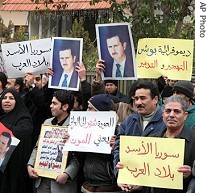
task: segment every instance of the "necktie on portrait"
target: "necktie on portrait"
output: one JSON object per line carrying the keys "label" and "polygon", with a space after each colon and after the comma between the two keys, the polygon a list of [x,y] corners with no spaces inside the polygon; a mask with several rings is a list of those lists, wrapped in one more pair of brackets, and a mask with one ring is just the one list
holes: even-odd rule
{"label": "necktie on portrait", "polygon": [[68,75],[66,74],[64,74],[64,79],[62,83],[62,87],[67,87],[67,81]]}
{"label": "necktie on portrait", "polygon": [[122,77],[122,75],[120,69],[120,64],[116,64],[117,69],[116,72],[116,77]]}

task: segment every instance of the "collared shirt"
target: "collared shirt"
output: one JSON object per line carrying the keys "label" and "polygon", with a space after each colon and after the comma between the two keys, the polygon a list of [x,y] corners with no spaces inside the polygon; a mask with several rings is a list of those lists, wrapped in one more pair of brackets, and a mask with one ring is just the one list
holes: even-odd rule
{"label": "collared shirt", "polygon": [[63,72],[59,83],[59,87],[62,87],[62,84],[65,78],[65,74],[69,75],[68,76],[67,81],[67,87],[69,87],[71,79],[71,77],[73,73],[73,71],[70,73]]}
{"label": "collared shirt", "polygon": [[5,157],[1,158],[0,159],[0,166],[1,166],[3,162]]}
{"label": "collared shirt", "polygon": [[112,72],[112,77],[116,77],[116,74],[117,68],[116,64],[120,64],[120,70],[123,78],[125,65],[126,58],[125,58],[122,63],[118,63],[115,61],[114,60]]}

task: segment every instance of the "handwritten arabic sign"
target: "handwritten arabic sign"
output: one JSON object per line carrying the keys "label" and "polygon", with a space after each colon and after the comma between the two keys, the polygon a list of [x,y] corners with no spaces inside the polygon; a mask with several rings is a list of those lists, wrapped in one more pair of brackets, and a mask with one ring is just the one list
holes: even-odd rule
{"label": "handwritten arabic sign", "polygon": [[177,80],[191,80],[192,72],[193,61],[193,57],[194,51],[193,52],[194,40],[177,39],[157,38],[146,38],[144,39],[139,39],[136,57],[137,73],[138,78],[157,78],[161,76],[161,75],[166,76],[170,79]]}
{"label": "handwritten arabic sign", "polygon": [[118,183],[122,183],[138,185],[145,186],[165,188],[176,189],[183,189],[183,174],[177,171],[178,167],[182,166],[184,159],[184,139],[149,137],[120,136],[120,160],[123,164],[124,168],[119,171],[118,179]]}
{"label": "handwritten arabic sign", "polygon": [[57,176],[64,171],[66,167],[67,159],[68,152],[63,152],[64,142],[64,136],[68,135],[67,134],[68,130],[67,126],[42,125],[42,127],[38,145],[38,149],[35,164],[35,168],[39,176],[41,176],[56,179]]}
{"label": "handwritten arabic sign", "polygon": [[46,72],[49,65],[50,60],[51,48],[51,41],[50,37],[45,39],[41,39],[37,40],[26,41],[11,43],[2,44],[2,50],[3,58],[5,62],[5,66],[7,73],[8,77],[11,78],[23,77],[27,73],[40,74]]}
{"label": "handwritten arabic sign", "polygon": [[88,111],[80,112],[72,111],[70,116],[70,120],[69,129],[68,131],[70,136],[64,147],[64,151],[71,151],[92,152],[110,154],[111,152],[111,148],[109,142],[114,133],[116,125],[116,112],[112,111],[96,112],[86,112]]}

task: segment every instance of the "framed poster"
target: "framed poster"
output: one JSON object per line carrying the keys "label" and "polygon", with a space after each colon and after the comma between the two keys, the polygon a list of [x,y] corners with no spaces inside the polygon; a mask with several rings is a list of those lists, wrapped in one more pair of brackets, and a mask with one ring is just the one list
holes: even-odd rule
{"label": "framed poster", "polygon": [[50,76],[49,79],[48,87],[50,88],[61,89],[77,91],[79,90],[79,86],[80,80],[76,68],[82,61],[82,60],[83,39],[79,38],[57,37],[53,37],[52,40],[52,50],[51,61],[51,65],[53,72],[53,76]]}
{"label": "framed poster", "polygon": [[56,179],[57,176],[64,171],[66,167],[67,161],[68,152],[63,152],[64,142],[65,144],[65,139],[64,139],[68,132],[68,127],[66,126],[43,125],[42,125],[42,127],[38,144],[38,148],[36,158],[35,164],[35,168],[39,176]]}
{"label": "framed poster", "polygon": [[128,80],[136,80],[136,74],[135,55],[135,51],[133,41],[130,24],[128,23],[107,23],[105,24],[96,24],[95,26],[96,30],[97,44],[99,56],[99,59],[104,61],[105,68],[102,74],[102,79],[107,80],[105,79]]}

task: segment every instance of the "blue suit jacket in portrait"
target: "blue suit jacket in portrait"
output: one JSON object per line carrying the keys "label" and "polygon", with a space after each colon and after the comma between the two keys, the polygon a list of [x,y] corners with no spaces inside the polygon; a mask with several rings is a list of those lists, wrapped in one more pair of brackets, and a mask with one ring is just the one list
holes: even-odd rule
{"label": "blue suit jacket in portrait", "polygon": [[[134,72],[134,66],[133,61],[131,56],[126,56],[126,58],[124,70],[123,77],[135,77]],[[104,77],[112,77],[113,63],[113,59],[111,60],[105,60],[105,66]]]}
{"label": "blue suit jacket in portrait", "polygon": [[[78,73],[75,69],[75,67],[71,77],[70,84],[67,86],[71,88],[75,88],[77,87],[78,79]],[[60,81],[62,81],[61,78],[63,71],[59,71],[61,72],[54,73],[53,77],[52,75],[52,80],[51,85],[54,86],[59,86]]]}

